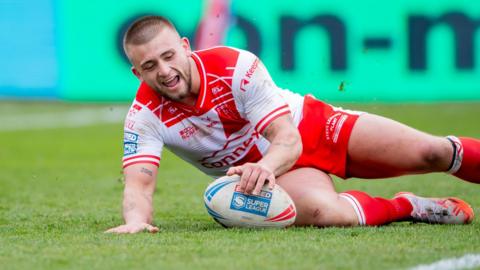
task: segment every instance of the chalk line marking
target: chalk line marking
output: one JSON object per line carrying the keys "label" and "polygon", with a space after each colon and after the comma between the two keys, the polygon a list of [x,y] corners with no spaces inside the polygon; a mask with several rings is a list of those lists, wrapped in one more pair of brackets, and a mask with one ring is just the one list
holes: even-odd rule
{"label": "chalk line marking", "polygon": [[408,269],[411,270],[457,270],[470,269],[475,268],[480,266],[480,254],[467,254],[463,256],[458,258],[443,259],[439,261],[435,262],[431,264],[427,264],[419,265]]}

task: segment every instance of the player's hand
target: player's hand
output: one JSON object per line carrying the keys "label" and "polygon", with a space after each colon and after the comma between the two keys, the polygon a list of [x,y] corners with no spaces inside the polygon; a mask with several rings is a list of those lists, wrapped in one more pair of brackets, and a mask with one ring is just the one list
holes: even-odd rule
{"label": "player's hand", "polygon": [[127,234],[127,233],[132,234],[137,233],[143,231],[147,231],[151,233],[157,233],[159,230],[159,228],[154,226],[147,223],[129,223],[131,224],[126,224],[115,227],[104,232],[106,233]]}
{"label": "player's hand", "polygon": [[266,180],[268,180],[268,185],[270,189],[273,189],[275,185],[275,176],[273,172],[268,168],[257,163],[245,163],[244,165],[229,168],[226,175],[230,176],[236,174],[241,175],[240,186],[240,191],[247,194],[259,195],[260,191],[264,185]]}

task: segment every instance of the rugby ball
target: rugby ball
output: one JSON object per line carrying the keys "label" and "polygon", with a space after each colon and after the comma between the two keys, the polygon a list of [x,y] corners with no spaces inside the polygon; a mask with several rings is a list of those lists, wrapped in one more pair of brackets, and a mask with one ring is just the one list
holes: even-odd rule
{"label": "rugby ball", "polygon": [[273,227],[274,228],[282,228],[293,224],[296,217],[296,208],[291,198],[279,185],[275,185],[274,190],[269,190],[268,185],[264,185],[259,195],[248,195],[239,191],[240,176],[236,175],[232,176],[225,176],[218,179],[211,183],[207,188],[204,194],[204,198],[205,206],[209,214],[217,222],[226,227],[238,227],[261,228]]}

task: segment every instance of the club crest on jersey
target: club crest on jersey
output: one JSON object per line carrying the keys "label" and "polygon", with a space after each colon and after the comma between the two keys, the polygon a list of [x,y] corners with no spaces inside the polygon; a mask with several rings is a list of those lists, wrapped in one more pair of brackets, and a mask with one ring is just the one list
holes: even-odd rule
{"label": "club crest on jersey", "polygon": [[132,155],[137,153],[137,143],[124,142],[124,156]]}
{"label": "club crest on jersey", "polygon": [[214,95],[216,95],[224,89],[224,87],[222,86],[216,86],[211,89],[213,90],[211,90]]}
{"label": "club crest on jersey", "polygon": [[259,195],[247,195],[239,191],[239,185],[237,185],[230,204],[230,209],[234,210],[253,214],[266,217],[268,213],[269,207],[271,202],[272,194],[271,192],[265,191],[262,190]]}
{"label": "club crest on jersey", "polygon": [[168,112],[172,114],[175,114],[177,112],[177,108],[176,107],[172,107],[172,106],[168,108]]}

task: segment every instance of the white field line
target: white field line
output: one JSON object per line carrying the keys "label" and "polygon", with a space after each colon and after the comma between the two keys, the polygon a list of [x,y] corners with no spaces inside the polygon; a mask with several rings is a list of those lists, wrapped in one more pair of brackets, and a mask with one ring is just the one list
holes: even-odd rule
{"label": "white field line", "polygon": [[114,107],[90,108],[80,109],[69,111],[59,112],[39,113],[0,115],[0,131],[34,130],[35,129],[66,128],[71,128],[104,123],[122,123],[128,111],[128,107],[122,107],[116,106]]}
{"label": "white field line", "polygon": [[455,258],[445,259],[429,264],[419,265],[408,269],[411,270],[452,270],[471,269],[476,268],[480,266],[480,254],[467,254],[459,258]]}

